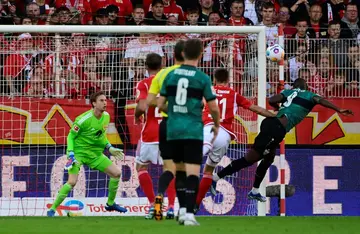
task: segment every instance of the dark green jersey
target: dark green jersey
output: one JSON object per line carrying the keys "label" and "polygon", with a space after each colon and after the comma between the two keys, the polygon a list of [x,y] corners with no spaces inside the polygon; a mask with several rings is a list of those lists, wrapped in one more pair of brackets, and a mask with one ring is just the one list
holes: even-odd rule
{"label": "dark green jersey", "polygon": [[283,90],[281,93],[284,97],[286,101],[282,104],[276,117],[280,117],[284,115],[287,117],[288,121],[286,128],[287,133],[289,131],[304,119],[316,104],[313,98],[318,95],[307,90],[295,89],[290,90]]}
{"label": "dark green jersey", "polygon": [[168,103],[167,137],[167,140],[181,140],[188,139],[203,140],[203,123],[202,119],[203,101],[203,96],[206,101],[216,100],[216,96],[213,91],[210,78],[204,73],[193,66],[183,65],[178,68],[170,72],[165,79],[161,90],[160,95],[167,97]]}

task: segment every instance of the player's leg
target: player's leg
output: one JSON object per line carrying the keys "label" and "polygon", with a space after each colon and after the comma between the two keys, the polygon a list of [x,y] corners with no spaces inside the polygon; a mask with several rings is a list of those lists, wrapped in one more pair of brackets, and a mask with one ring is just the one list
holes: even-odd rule
{"label": "player's leg", "polygon": [[148,165],[150,162],[156,165],[159,157],[159,153],[158,146],[157,144],[148,144],[140,143],[140,141],[138,145],[139,149],[135,160],[136,162],[136,169],[138,173],[138,177],[141,189],[142,189],[148,199],[151,206],[149,212],[145,217],[147,219],[152,219],[154,216],[154,210],[155,194],[154,192],[152,179],[149,174],[148,171]]}
{"label": "player's leg", "polygon": [[168,208],[166,216],[166,219],[174,219],[175,216],[174,211],[174,207],[176,196],[175,179],[175,177],[170,183],[166,191],[168,198]]}
{"label": "player's leg", "polygon": [[[229,145],[231,141],[231,137],[230,134],[220,127],[218,135],[213,144],[210,152],[209,147],[210,143],[213,138],[213,134],[211,132],[211,126],[204,126],[204,136],[203,155],[207,157],[206,163],[203,172],[203,176],[200,183],[196,203],[197,208],[200,206],[201,202],[210,188],[213,181],[212,179],[212,175],[215,168],[222,158],[227,152]],[[211,192],[214,194],[217,192],[213,191]]]}
{"label": "player's leg", "polygon": [[254,199],[262,202],[266,202],[266,196],[262,196],[259,191],[259,187],[265,176],[267,171],[272,164],[274,160],[276,152],[276,147],[272,147],[269,151],[269,153],[265,155],[263,160],[261,161],[256,170],[255,179],[254,181],[252,190],[248,193],[248,198],[250,199]]}
{"label": "player's leg", "polygon": [[58,206],[65,200],[69,193],[76,184],[78,180],[78,174],[80,170],[81,160],[78,156],[77,159],[78,163],[73,165],[71,169],[68,170],[68,179],[66,183],[61,187],[58,193],[56,198],[53,203],[50,209],[47,213],[47,216],[51,217],[55,215],[55,212]]}
{"label": "player's leg", "polygon": [[186,183],[186,216],[185,220],[184,225],[199,225],[195,218],[194,213],[195,204],[199,186],[199,179],[200,169],[202,161],[202,156],[203,140],[183,140],[184,154],[184,159],[186,172],[187,176]]}
{"label": "player's leg", "polygon": [[89,163],[90,168],[92,168],[98,170],[98,171],[106,173],[110,178],[108,186],[108,199],[105,208],[108,211],[119,211],[117,212],[123,213],[128,212],[126,208],[122,207],[115,203],[115,200],[121,175],[121,171],[120,168],[115,165],[109,158],[102,154],[98,157]]}
{"label": "player's leg", "polygon": [[272,118],[266,118],[261,124],[260,132],[256,138],[252,149],[249,150],[244,157],[237,159],[233,161],[226,167],[219,172],[213,175],[213,179],[216,183],[220,179],[233,174],[239,171],[244,168],[248,167],[252,165],[263,158],[263,153],[270,143],[271,144],[274,140],[271,131],[272,129],[271,124],[273,124]]}

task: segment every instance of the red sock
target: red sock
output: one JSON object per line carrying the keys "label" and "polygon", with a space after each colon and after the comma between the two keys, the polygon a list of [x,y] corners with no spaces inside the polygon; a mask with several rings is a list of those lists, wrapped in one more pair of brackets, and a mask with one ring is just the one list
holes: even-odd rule
{"label": "red sock", "polygon": [[152,180],[147,170],[141,170],[139,171],[138,172],[138,176],[141,188],[147,197],[151,205],[152,204],[153,204],[155,200],[155,196],[153,186]]}
{"label": "red sock", "polygon": [[175,177],[170,183],[167,189],[168,201],[169,205],[168,203],[169,208],[174,208],[174,204],[176,196],[175,181]]}
{"label": "red sock", "polygon": [[210,174],[204,174],[202,178],[199,186],[199,190],[197,195],[196,204],[200,206],[200,205],[202,201],[209,189],[212,183],[212,175]]}

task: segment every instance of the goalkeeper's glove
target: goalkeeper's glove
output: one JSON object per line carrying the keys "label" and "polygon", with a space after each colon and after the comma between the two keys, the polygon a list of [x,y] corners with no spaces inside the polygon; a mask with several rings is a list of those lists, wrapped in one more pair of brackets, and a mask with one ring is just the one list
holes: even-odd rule
{"label": "goalkeeper's glove", "polygon": [[124,158],[124,154],[122,149],[119,149],[114,147],[110,144],[109,143],[106,147],[109,151],[111,155],[115,157],[118,160],[122,160]]}
{"label": "goalkeeper's glove", "polygon": [[77,163],[77,160],[75,158],[73,150],[72,152],[71,150],[68,154],[68,160],[65,166],[65,170],[70,170],[73,166],[73,165]]}

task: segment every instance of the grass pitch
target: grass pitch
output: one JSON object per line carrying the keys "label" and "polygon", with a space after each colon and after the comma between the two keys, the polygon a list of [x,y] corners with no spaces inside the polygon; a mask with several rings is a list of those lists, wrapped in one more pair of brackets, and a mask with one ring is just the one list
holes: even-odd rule
{"label": "grass pitch", "polygon": [[254,234],[260,233],[269,234],[292,233],[316,234],[343,233],[345,234],[360,233],[360,217],[198,217],[197,219],[201,225],[197,227],[187,227],[178,225],[174,220],[166,220],[160,221],[150,220],[146,220],[142,217],[74,217],[70,218],[64,217],[56,217],[52,218],[42,217],[7,217],[5,218],[0,218],[0,234],[21,234],[25,233],[38,234],[53,234],[57,233],[66,234],[90,234],[94,233],[99,234],[178,234],[189,234],[193,233],[200,234],[226,234],[230,233],[243,234],[247,233]]}

